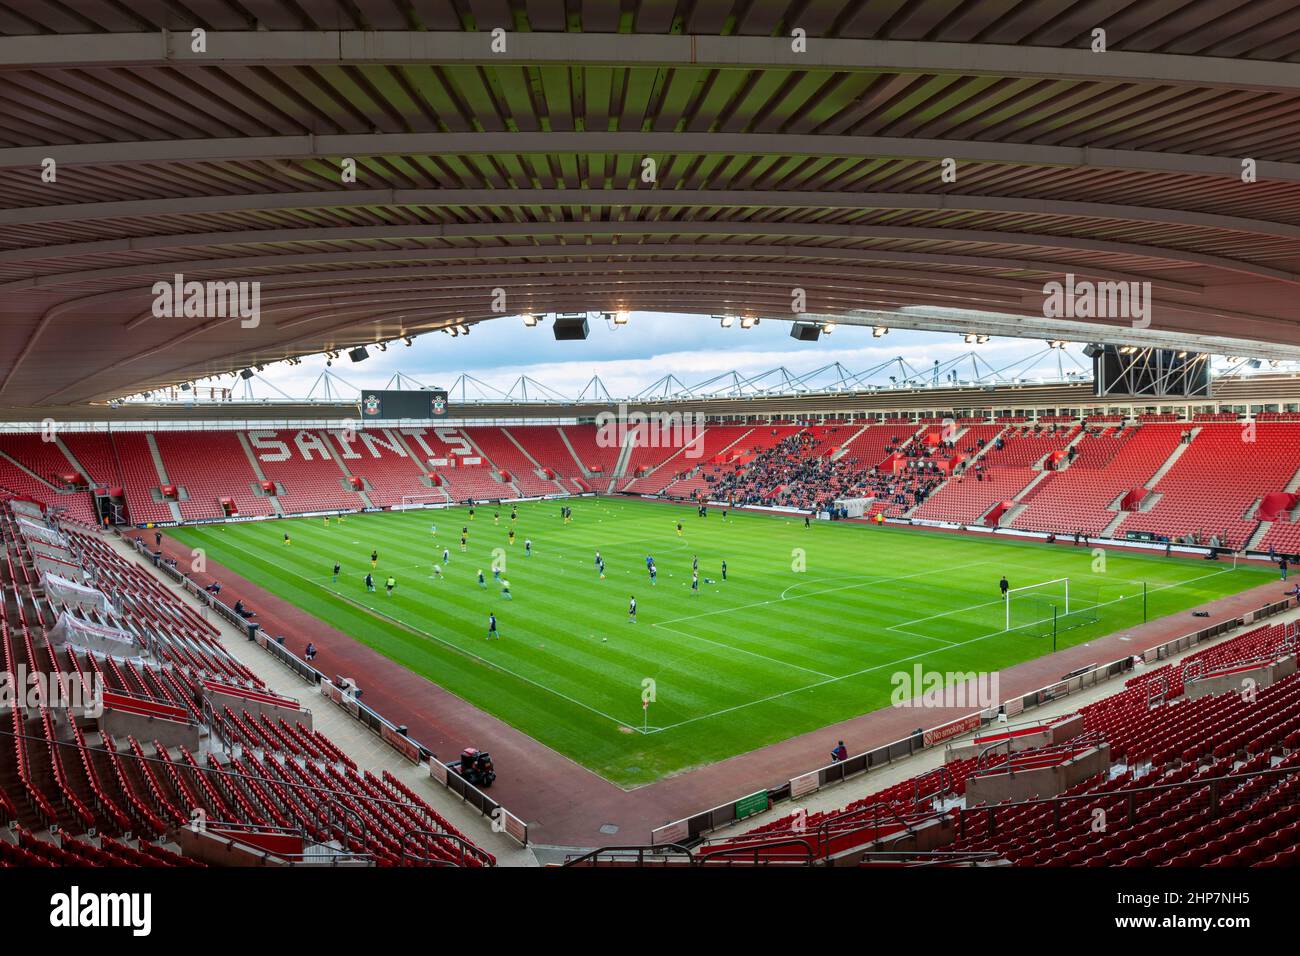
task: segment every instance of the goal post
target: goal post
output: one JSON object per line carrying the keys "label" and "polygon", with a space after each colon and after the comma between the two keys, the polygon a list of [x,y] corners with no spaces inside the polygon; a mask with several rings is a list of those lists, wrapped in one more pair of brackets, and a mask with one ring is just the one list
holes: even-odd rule
{"label": "goal post", "polygon": [[1070,614],[1070,579],[1065,577],[1009,589],[1004,596],[1005,612],[1005,630],[1012,630],[1051,622],[1054,616],[1064,616]]}
{"label": "goal post", "polygon": [[433,507],[446,506],[450,504],[448,496],[444,494],[423,494],[419,495],[403,495],[400,500],[400,504],[394,510],[412,510]]}

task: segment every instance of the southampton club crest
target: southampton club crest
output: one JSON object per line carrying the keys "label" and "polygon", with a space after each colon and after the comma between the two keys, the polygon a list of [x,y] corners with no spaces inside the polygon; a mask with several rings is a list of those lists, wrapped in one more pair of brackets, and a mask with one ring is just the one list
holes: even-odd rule
{"label": "southampton club crest", "polygon": [[372,394],[365,397],[363,404],[364,414],[368,416],[379,416],[381,405],[379,397]]}
{"label": "southampton club crest", "polygon": [[432,414],[435,416],[443,416],[446,412],[446,399],[442,396],[436,396],[432,398]]}

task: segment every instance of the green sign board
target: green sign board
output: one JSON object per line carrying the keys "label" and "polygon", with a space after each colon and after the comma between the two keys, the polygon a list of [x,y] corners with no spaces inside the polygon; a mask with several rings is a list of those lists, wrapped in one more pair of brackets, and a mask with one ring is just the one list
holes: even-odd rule
{"label": "green sign board", "polygon": [[737,800],[735,805],[736,819],[741,820],[768,809],[768,799],[767,790],[761,790]]}

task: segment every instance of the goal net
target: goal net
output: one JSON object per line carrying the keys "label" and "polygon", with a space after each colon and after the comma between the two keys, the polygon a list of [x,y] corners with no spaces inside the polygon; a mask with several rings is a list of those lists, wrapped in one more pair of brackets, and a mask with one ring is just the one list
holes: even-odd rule
{"label": "goal net", "polygon": [[1005,631],[1019,631],[1035,634],[1051,633],[1054,623],[1071,614],[1069,578],[1060,578],[1031,585],[1009,589],[1004,597]]}
{"label": "goal net", "polygon": [[436,494],[410,495],[403,495],[397,508],[399,510],[406,510],[445,506],[450,504],[448,496],[442,493]]}

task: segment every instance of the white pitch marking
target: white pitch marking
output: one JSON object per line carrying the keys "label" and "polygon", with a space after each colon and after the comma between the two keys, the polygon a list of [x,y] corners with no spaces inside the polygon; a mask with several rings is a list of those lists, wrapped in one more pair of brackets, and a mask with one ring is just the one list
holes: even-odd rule
{"label": "white pitch marking", "polygon": [[[743,704],[736,705],[711,713],[687,719],[660,729],[658,732],[670,730],[692,723],[731,713],[748,707],[778,699],[808,690],[845,680],[885,668],[899,665],[936,652],[927,651],[886,663],[872,666],[852,673],[832,678],[776,694]],[[1236,569],[1226,568],[1219,571],[1211,572],[1186,581],[1176,582],[1150,589],[1154,591],[1189,585],[1197,581],[1231,572]],[[954,648],[964,646],[1007,633],[1004,629],[950,645]]]}
{"label": "white pitch marking", "polygon": [[[709,611],[661,622],[664,625],[673,624],[704,617],[757,607],[766,606],[787,601],[794,601],[838,591],[866,587],[934,574],[947,573],[967,568],[989,564],[993,561],[982,561],[963,565],[914,573],[895,577],[881,578],[836,588],[830,588],[819,591],[787,598],[783,596],[777,599]],[[800,585],[792,585],[787,592],[792,588]]]}

